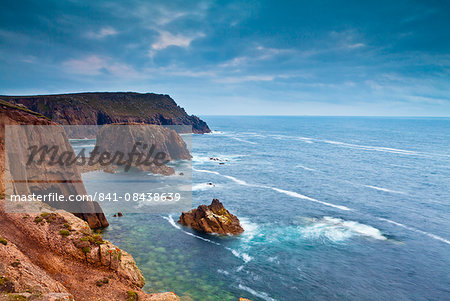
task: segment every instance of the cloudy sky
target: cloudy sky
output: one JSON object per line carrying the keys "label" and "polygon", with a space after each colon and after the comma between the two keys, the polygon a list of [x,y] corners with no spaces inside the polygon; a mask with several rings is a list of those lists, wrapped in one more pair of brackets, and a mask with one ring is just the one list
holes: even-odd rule
{"label": "cloudy sky", "polygon": [[231,1],[157,1],[129,0],[123,1],[3,0],[0,12],[0,94],[16,95],[95,91],[131,91],[169,94],[190,113],[201,115],[370,115],[450,116],[450,2],[446,1]]}

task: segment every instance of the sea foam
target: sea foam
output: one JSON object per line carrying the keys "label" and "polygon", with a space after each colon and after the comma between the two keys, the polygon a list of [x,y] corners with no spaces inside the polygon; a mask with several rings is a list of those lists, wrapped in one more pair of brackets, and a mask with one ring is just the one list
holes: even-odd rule
{"label": "sea foam", "polygon": [[379,240],[388,240],[381,232],[381,231],[371,226],[354,221],[340,219],[340,218],[326,216],[320,219],[312,219],[311,224],[304,227],[300,227],[299,229],[303,236],[307,238],[315,238],[313,239],[325,238],[334,242],[339,242],[347,239],[355,235],[362,236]]}

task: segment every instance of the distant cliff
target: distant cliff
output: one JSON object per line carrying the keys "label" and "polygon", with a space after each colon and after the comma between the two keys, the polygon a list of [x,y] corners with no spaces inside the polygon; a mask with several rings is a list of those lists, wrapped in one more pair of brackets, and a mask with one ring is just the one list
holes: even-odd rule
{"label": "distant cliff", "polygon": [[23,96],[0,96],[0,98],[11,103],[23,105],[29,109],[43,115],[60,124],[81,125],[89,125],[131,122],[136,123],[140,123],[164,125],[191,125],[193,133],[206,133],[210,132],[208,125],[204,121],[193,115],[188,115],[184,109],[177,105],[173,99],[168,95],[149,93],[144,94],[129,92],[97,92],[93,93],[84,93],[53,95]]}

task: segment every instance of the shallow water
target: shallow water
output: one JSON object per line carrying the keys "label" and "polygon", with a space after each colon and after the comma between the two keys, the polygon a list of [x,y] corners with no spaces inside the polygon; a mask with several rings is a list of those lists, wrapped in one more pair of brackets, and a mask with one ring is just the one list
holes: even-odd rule
{"label": "shallow water", "polygon": [[[111,224],[104,236],[133,255],[147,280],[145,289],[152,292],[169,291],[198,300],[236,300],[238,296],[257,300],[445,300],[450,294],[450,192],[450,119],[311,117],[205,117],[214,133],[193,136],[193,190],[194,206],[211,202],[212,198],[219,198],[229,210],[240,218],[246,231],[240,237],[223,237],[199,234],[175,224],[180,212],[164,214],[127,214],[120,219],[107,216]],[[209,157],[220,157],[225,164],[221,165]],[[88,191],[94,188],[86,181]]]}

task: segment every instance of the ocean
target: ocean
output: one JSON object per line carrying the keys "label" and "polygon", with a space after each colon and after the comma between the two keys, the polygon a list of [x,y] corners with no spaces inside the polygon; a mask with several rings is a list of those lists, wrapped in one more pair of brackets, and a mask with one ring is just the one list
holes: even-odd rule
{"label": "ocean", "polygon": [[[450,118],[308,117],[230,117],[204,116],[213,133],[192,136],[193,174],[193,205],[210,204],[213,198],[218,198],[228,210],[240,219],[246,232],[237,237],[223,237],[197,233],[176,223],[180,212],[157,214],[125,214],[122,218],[107,217],[111,225],[104,232],[104,237],[134,256],[147,281],[144,289],[149,292],[173,291],[185,300],[236,300],[241,297],[257,300],[450,300]],[[89,181],[93,176],[85,173],[83,177],[89,193],[95,188]],[[209,158],[218,158],[222,164]]]}

